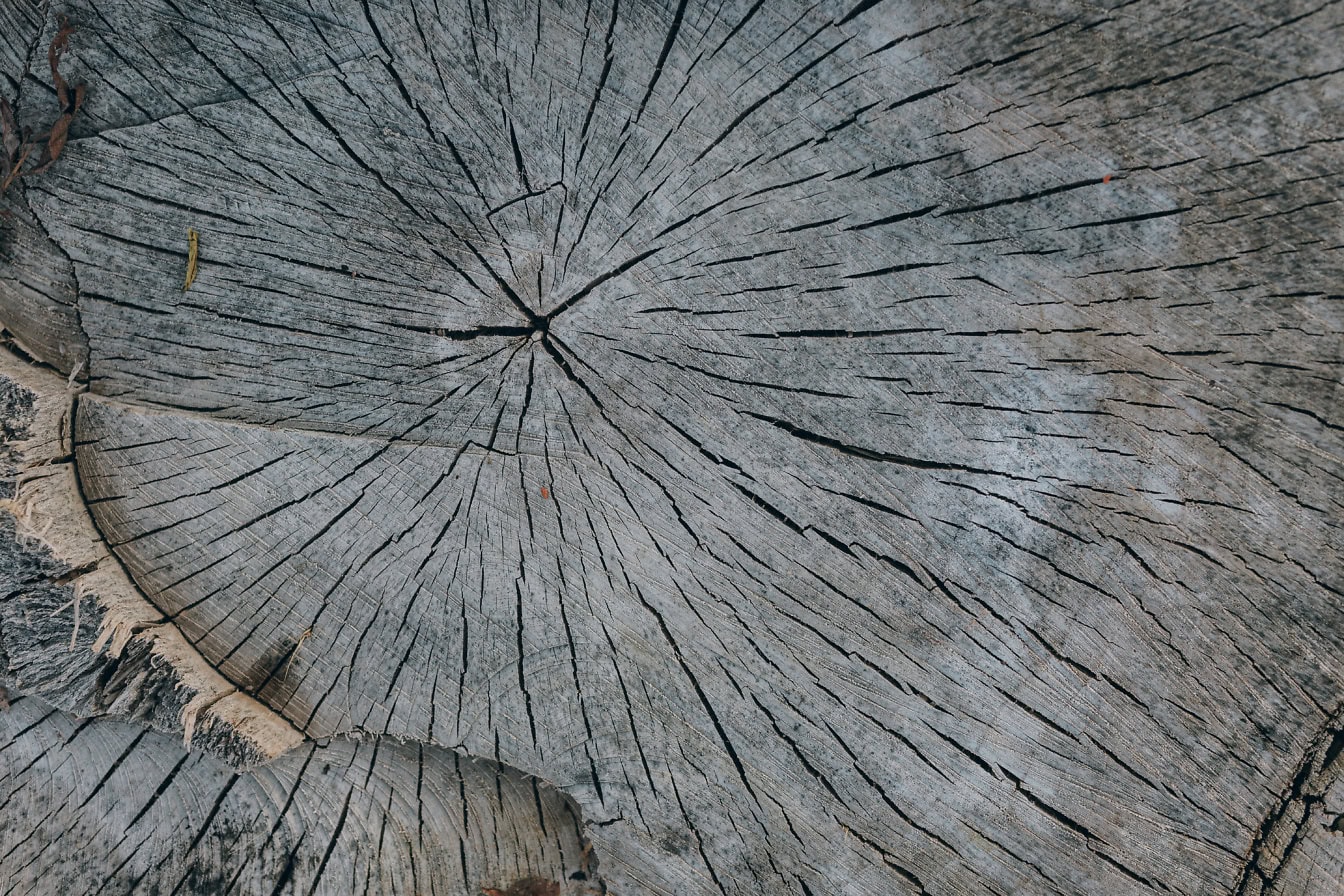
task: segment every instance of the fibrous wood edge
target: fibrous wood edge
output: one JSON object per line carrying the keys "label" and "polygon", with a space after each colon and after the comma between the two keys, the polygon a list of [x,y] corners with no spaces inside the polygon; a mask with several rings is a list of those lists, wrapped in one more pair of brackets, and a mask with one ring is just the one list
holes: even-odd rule
{"label": "fibrous wood edge", "polygon": [[[276,714],[226,681],[132,584],[95,529],[85,507],[73,463],[70,420],[77,395],[69,382],[0,350],[0,374],[33,396],[24,439],[11,443],[17,466],[14,494],[0,505],[14,520],[15,539],[23,546],[44,551],[65,570],[54,581],[70,594],[65,603],[47,611],[42,599],[26,598],[23,614],[8,613],[0,634],[10,666],[9,679],[20,693],[43,692],[43,685],[66,684],[66,677],[22,660],[42,638],[16,629],[16,619],[33,620],[35,625],[54,625],[53,616],[74,616],[66,657],[49,658],[55,667],[92,666],[105,659],[101,676],[144,692],[172,687],[171,714],[151,708],[156,726],[172,726],[189,749],[194,743],[239,768],[271,760],[302,743],[304,737]],[[127,714],[129,705],[140,702],[129,694],[102,693],[94,702],[111,715]],[[142,669],[139,675],[107,671],[110,665],[125,665],[133,659]],[[67,709],[87,695],[63,692],[54,702]],[[93,619],[80,619],[87,602],[95,604]],[[81,637],[81,626],[96,625],[96,636]]]}

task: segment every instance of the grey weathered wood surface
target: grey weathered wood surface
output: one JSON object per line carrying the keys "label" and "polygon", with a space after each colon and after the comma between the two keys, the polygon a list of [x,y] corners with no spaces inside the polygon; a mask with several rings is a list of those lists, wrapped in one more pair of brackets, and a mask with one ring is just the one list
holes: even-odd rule
{"label": "grey weathered wood surface", "polygon": [[[62,12],[78,27],[64,70],[89,90],[63,157],[4,197],[0,314],[17,350],[88,385],[74,400],[73,465],[98,531],[144,595],[224,678],[314,741],[252,770],[228,813],[272,811],[267,789],[318,749],[338,751],[398,800],[422,800],[409,756],[435,755],[435,774],[480,756],[516,787],[540,777],[587,825],[543,851],[534,818],[517,824],[509,873],[565,877],[587,835],[605,880],[563,880],[622,893],[1344,893],[1341,355],[1344,11],[1340,4],[1094,4],[375,2],[212,4],[1,1],[3,85],[35,127],[53,102],[43,51]],[[177,724],[128,709],[76,736],[60,714],[23,731],[53,698],[27,696],[0,717],[6,758],[6,787],[30,795],[45,767],[193,769],[135,829],[161,824],[166,861],[224,871],[198,806],[229,772],[143,728]],[[41,660],[17,655],[31,619],[79,582],[49,559],[50,572],[12,578],[2,638],[13,693],[38,666],[130,663],[52,644]],[[0,830],[76,851],[89,809],[66,803],[39,824],[22,796],[0,806]],[[292,791],[324,853],[344,852],[337,799],[317,785]],[[361,892],[357,860],[269,886]],[[127,891],[119,871],[85,864],[56,873],[60,890]],[[448,859],[428,890],[466,893],[491,883]],[[237,891],[264,893],[274,847],[242,837],[258,854]],[[48,887],[15,852],[0,859],[14,894]],[[188,227],[201,232],[199,277],[184,293]],[[371,877],[368,891],[412,891]],[[105,810],[130,822],[133,799]]]}
{"label": "grey weathered wood surface", "polygon": [[[117,892],[145,893],[306,892],[454,892],[463,880],[509,881],[541,866],[559,877],[582,865],[582,835],[576,809],[553,790],[439,748],[375,740],[361,744],[342,739],[321,746],[310,743],[257,770],[240,774],[201,751],[188,752],[172,739],[130,723],[106,720],[78,721],[24,697],[12,704],[1,747],[9,771],[0,787],[7,817],[26,822],[26,835],[7,840],[8,891],[59,893],[65,882],[110,881]],[[529,850],[518,849],[517,831],[539,827],[550,832]]]}

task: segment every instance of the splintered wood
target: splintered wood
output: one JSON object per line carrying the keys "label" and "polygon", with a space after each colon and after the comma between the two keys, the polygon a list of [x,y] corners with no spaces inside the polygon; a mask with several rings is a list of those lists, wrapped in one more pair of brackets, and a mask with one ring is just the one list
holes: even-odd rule
{"label": "splintered wood", "polygon": [[[78,366],[67,379],[21,362],[7,352],[0,352],[0,379],[12,417],[2,420],[4,432],[15,434],[3,446],[5,461],[14,465],[14,475],[6,483],[14,497],[0,500],[0,510],[10,515],[13,530],[7,547],[23,550],[60,570],[47,586],[0,609],[0,652],[32,694],[43,671],[24,667],[23,655],[48,628],[68,625],[69,637],[63,652],[70,654],[70,678],[80,664],[97,665],[105,649],[108,661],[121,664],[123,690],[104,688],[95,702],[125,706],[157,688],[171,688],[186,701],[174,718],[159,721],[180,731],[188,746],[199,721],[216,726],[216,739],[227,739],[229,751],[249,762],[278,757],[301,740],[289,724],[250,698],[224,702],[238,690],[221,677],[126,577],[88,516],[71,459],[71,420],[78,391],[73,385]],[[150,668],[143,676],[132,675],[133,664],[124,657],[128,653],[143,654]],[[0,574],[23,568],[17,559],[0,551]],[[49,596],[60,603],[38,614],[41,599]],[[79,696],[72,686],[65,696],[75,702]],[[96,635],[82,632],[86,624],[98,629]],[[84,623],[86,610],[94,610],[93,618]],[[23,597],[25,587],[17,583],[16,594]],[[15,615],[5,621],[5,609]]]}

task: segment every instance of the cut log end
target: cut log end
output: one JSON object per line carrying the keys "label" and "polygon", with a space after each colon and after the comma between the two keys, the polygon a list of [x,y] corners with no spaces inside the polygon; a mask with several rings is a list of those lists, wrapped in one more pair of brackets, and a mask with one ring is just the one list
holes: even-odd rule
{"label": "cut log end", "polygon": [[[233,793],[261,787],[276,819],[313,816],[276,857],[252,827],[262,890],[422,890],[458,856],[457,884],[495,891],[577,886],[591,847],[601,851],[604,883],[625,894],[1045,892],[1276,892],[1317,882],[1338,857],[1336,739],[1344,696],[1344,594],[1339,194],[1340,4],[1287,8],[1149,0],[1116,9],[861,0],[561,4],[521,0],[244,5],[221,12],[157,0],[0,1],[0,79],[18,128],[68,114],[48,162],[7,190],[0,314],[11,344],[66,375],[7,394],[28,432],[10,492],[0,643],[13,699],[86,719],[113,758],[170,732],[146,761],[214,764],[193,798],[231,819]],[[410,852],[375,881],[340,863],[348,835],[434,846],[432,870]],[[483,793],[425,796],[458,763],[478,763]],[[180,889],[220,887],[223,852]],[[492,841],[530,794],[537,819]],[[330,795],[315,768],[354,769]],[[184,829],[214,829],[194,807],[180,807]]]}

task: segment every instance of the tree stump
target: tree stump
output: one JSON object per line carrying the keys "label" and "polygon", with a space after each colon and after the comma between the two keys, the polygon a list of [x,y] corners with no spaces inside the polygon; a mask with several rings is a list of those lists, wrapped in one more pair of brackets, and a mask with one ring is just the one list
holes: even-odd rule
{"label": "tree stump", "polygon": [[1344,708],[1341,131],[1344,15],[1339,4],[1047,4],[380,0],[184,5],[168,0],[0,0],[0,90],[12,106],[0,246],[5,501],[0,526],[0,665],[9,708],[0,714],[0,893],[29,893],[852,894],[1344,894]]}

